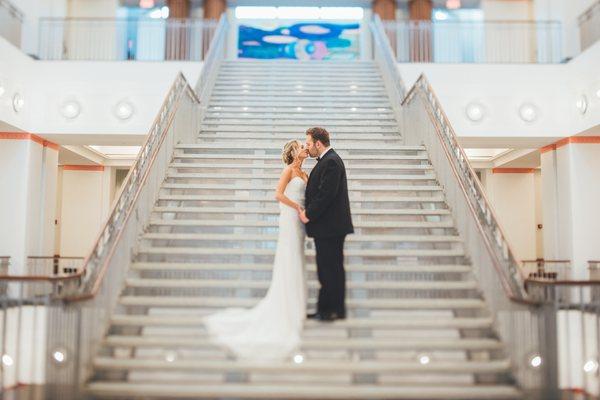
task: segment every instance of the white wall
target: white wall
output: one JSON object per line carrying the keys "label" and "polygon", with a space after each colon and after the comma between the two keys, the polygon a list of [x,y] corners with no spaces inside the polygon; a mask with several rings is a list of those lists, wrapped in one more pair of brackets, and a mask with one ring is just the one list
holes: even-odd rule
{"label": "white wall", "polygon": [[557,20],[562,23],[564,44],[563,53],[565,57],[574,57],[580,52],[579,29],[577,19],[580,15],[592,5],[597,0],[534,0],[534,11],[536,19],[549,20]]}
{"label": "white wall", "polygon": [[484,178],[486,193],[491,202],[517,258],[521,260],[531,260],[537,258],[537,236],[536,227],[537,223],[536,214],[536,182],[534,173],[496,173],[486,169]]}
{"label": "white wall", "polygon": [[484,18],[487,20],[528,20],[532,19],[533,7],[531,0],[513,0],[509,1],[503,0],[482,0],[481,7],[484,13]]}
{"label": "white wall", "polygon": [[[6,83],[6,92],[0,99],[0,120],[26,131],[38,134],[62,144],[140,144],[147,133],[164,99],[178,72],[182,71],[190,83],[194,85],[200,73],[202,63],[190,62],[113,62],[33,61],[0,37],[0,80]],[[133,117],[126,121],[119,120],[113,113],[114,107],[121,100],[131,101],[135,110]],[[81,106],[81,113],[76,119],[69,120],[62,116],[60,110],[65,101],[77,101]],[[25,104],[21,112],[17,114],[12,108],[12,97],[17,91],[24,96]],[[92,135],[115,135],[101,139]]]}
{"label": "white wall", "polygon": [[[600,87],[600,76],[598,68],[600,61],[600,41],[568,64],[550,65],[463,64],[399,64],[399,68],[408,89],[421,73],[425,73],[442,104],[457,134],[466,147],[503,147],[514,148],[541,147],[562,138],[592,129],[600,135],[600,99],[595,93]],[[481,122],[472,122],[466,118],[465,109],[470,102],[478,102],[484,106],[486,114]],[[519,117],[518,110],[523,103],[532,103],[538,108],[538,119],[532,123],[525,122]],[[582,116],[575,104],[583,93],[588,98],[588,111]]]}
{"label": "white wall", "polygon": [[82,257],[87,256],[109,211],[111,187],[106,182],[110,183],[110,176],[113,171],[109,168],[103,171],[67,170],[60,168],[62,177],[62,206],[59,218],[60,228],[60,255]]}
{"label": "white wall", "polygon": [[56,172],[58,155],[56,150],[27,139],[7,139],[0,135],[0,187],[7,189],[0,198],[0,255],[11,256],[11,273],[24,273],[27,256],[51,256],[54,252],[54,225],[55,211],[54,204],[56,197]]}
{"label": "white wall", "polygon": [[113,18],[116,16],[119,5],[119,0],[67,0],[68,12],[68,17],[82,17],[105,18]]}
{"label": "white wall", "polygon": [[38,48],[39,33],[38,24],[40,17],[65,17],[67,14],[67,0],[12,0],[15,5],[24,12],[25,18],[22,30],[22,48],[25,53],[30,54],[37,54]]}

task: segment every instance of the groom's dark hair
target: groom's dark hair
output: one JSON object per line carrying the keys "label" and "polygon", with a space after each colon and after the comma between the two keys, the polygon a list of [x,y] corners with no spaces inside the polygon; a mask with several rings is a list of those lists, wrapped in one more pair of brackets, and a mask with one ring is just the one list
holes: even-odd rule
{"label": "groom's dark hair", "polygon": [[313,141],[320,141],[325,147],[329,147],[330,145],[330,137],[328,132],[325,128],[319,127],[313,127],[308,129],[307,128],[306,134],[312,137]]}

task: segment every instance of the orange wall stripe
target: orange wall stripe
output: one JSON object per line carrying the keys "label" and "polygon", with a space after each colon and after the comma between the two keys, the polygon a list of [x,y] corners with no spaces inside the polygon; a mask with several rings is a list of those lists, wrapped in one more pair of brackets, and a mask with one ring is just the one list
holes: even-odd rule
{"label": "orange wall stripe", "polygon": [[554,144],[550,144],[552,145],[545,146],[540,149],[540,153],[542,154],[551,151],[556,150],[556,145]]}
{"label": "orange wall stripe", "polygon": [[565,146],[569,144],[600,144],[600,136],[572,136],[560,140],[550,145],[541,148],[540,151],[542,154],[549,151],[556,150],[561,147]]}
{"label": "orange wall stripe", "polygon": [[535,168],[493,168],[491,173],[533,173],[535,170]]}
{"label": "orange wall stripe", "polygon": [[62,166],[63,170],[78,171],[104,171],[104,166],[98,165],[64,165]]}
{"label": "orange wall stripe", "polygon": [[47,147],[58,151],[60,146],[52,142],[46,140],[37,135],[29,133],[23,132],[0,132],[0,139],[9,140],[30,140],[43,146],[43,147]]}

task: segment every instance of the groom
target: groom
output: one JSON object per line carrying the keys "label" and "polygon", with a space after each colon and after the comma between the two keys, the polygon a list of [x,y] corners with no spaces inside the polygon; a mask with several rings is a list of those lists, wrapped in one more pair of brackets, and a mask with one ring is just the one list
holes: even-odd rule
{"label": "groom", "polygon": [[317,273],[321,287],[318,294],[317,312],[307,316],[322,321],[332,321],[346,318],[345,301],[345,277],[343,247],[346,235],[354,232],[351,216],[346,173],[344,163],[337,153],[330,146],[329,133],[324,128],[314,127],[306,130],[306,149],[311,157],[316,157],[317,163],[310,173],[305,194],[305,210],[300,213],[300,218],[306,225],[307,236],[314,238],[316,251]]}

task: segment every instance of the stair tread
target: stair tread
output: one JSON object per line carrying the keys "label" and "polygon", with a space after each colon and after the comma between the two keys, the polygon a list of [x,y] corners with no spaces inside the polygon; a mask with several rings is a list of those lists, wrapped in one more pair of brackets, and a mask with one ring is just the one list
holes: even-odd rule
{"label": "stair tread", "polygon": [[304,383],[292,384],[241,384],[221,383],[217,384],[177,383],[177,385],[168,385],[153,383],[97,381],[87,384],[87,391],[92,394],[126,397],[135,396],[154,396],[154,395],[185,398],[205,398],[224,397],[265,399],[270,398],[307,399],[352,399],[363,400],[369,398],[403,400],[401,399],[446,400],[516,399],[521,398],[521,394],[514,386],[504,385],[440,385],[399,385],[395,386],[385,385],[349,385]]}
{"label": "stair tread", "polygon": [[239,360],[234,361],[210,360],[175,360],[171,362],[161,359],[136,358],[132,359],[123,359],[104,357],[96,357],[93,362],[96,367],[109,368],[120,368],[151,369],[162,368],[166,370],[173,369],[193,369],[230,370],[260,372],[281,372],[286,371],[309,372],[327,371],[344,372],[374,372],[393,373],[408,372],[412,371],[425,373],[430,372],[452,372],[450,373],[505,371],[510,367],[510,362],[506,360],[476,361],[438,361],[428,364],[421,364],[415,361],[411,362],[401,361],[386,361],[382,360],[372,361],[322,360],[306,360],[302,363],[298,364],[291,362],[278,362],[264,363]]}
{"label": "stair tread", "polygon": [[[391,318],[350,318],[343,320],[336,320],[330,323],[324,324],[320,322],[308,319],[305,323],[305,328],[337,329],[337,328],[398,329],[471,329],[490,328],[493,322],[492,318],[439,318],[441,317],[401,318],[396,316]],[[162,315],[154,316],[150,315],[124,315],[120,314],[111,316],[111,323],[118,325],[132,325],[137,326],[141,325],[164,326],[174,325],[181,326],[201,327],[204,321],[204,317],[199,317],[186,315],[182,316]]]}
{"label": "stair tread", "polygon": [[[273,185],[260,183],[235,183],[229,184],[207,183],[203,184],[191,183],[185,183],[181,184],[177,183],[165,183],[161,186],[166,189],[215,189],[238,190],[261,190],[274,191]],[[374,192],[397,191],[442,191],[441,187],[437,185],[393,185],[389,184],[385,185],[361,185],[351,181],[348,185],[348,189],[350,192],[355,191],[369,191]]]}
{"label": "stair tread", "polygon": [[[186,200],[193,201],[232,201],[255,202],[273,202],[277,201],[271,196],[259,196],[235,195],[205,195],[183,194],[159,194],[159,200],[177,200],[182,201]],[[401,196],[390,198],[386,198],[370,196],[364,196],[358,197],[350,193],[350,203],[375,202],[395,202],[440,203],[444,203],[445,201],[443,197],[433,197],[429,196],[425,197],[417,196],[405,197],[407,196]]]}
{"label": "stair tread", "polygon": [[[497,339],[461,338],[442,339],[438,338],[405,338],[401,340],[395,339],[379,338],[375,341],[371,338],[347,338],[343,340],[322,338],[303,338],[301,344],[302,348],[323,348],[328,349],[332,348],[349,349],[364,348],[383,349],[413,349],[417,348],[425,350],[436,349],[499,349],[503,347],[502,343]],[[149,346],[156,345],[173,346],[173,337],[166,335],[146,335],[140,336],[110,335],[105,338],[104,343],[115,346]],[[196,336],[187,338],[180,335],[177,339],[177,346],[215,346],[208,337]]]}
{"label": "stair tread", "polygon": [[[196,233],[163,233],[149,232],[143,234],[142,239],[182,240],[189,240],[234,241],[272,241],[277,239],[278,234],[216,234],[212,233],[208,234]],[[456,235],[401,235],[353,234],[346,237],[346,242],[380,241],[391,242],[461,242],[460,236]]]}
{"label": "stair tread", "polygon": [[[132,268],[140,270],[146,269],[155,270],[214,270],[221,271],[225,270],[254,271],[272,271],[272,263],[254,263],[250,264],[234,263],[192,262],[152,262],[136,261],[132,263]],[[357,264],[352,264],[345,266],[346,272],[438,272],[445,273],[449,272],[464,273],[469,272],[473,269],[468,265],[452,264],[444,265],[440,264],[432,265],[404,265],[382,264],[372,264],[367,265]],[[315,271],[315,264],[310,262],[305,265],[309,271]]]}
{"label": "stair tread", "polygon": [[[188,163],[174,162],[169,165],[172,168],[242,168],[250,170],[255,169],[273,169],[281,171],[283,166],[274,164],[260,164],[238,163],[239,164],[231,163],[224,164],[204,163]],[[432,166],[428,164],[421,164],[411,165],[400,164],[398,165],[350,165],[346,166],[346,170],[364,169],[367,170],[386,170],[390,169],[411,170],[433,170]]]}
{"label": "stair tread", "polygon": [[[258,173],[189,173],[167,172],[167,177],[172,178],[194,178],[217,179],[266,179],[279,180],[281,175],[280,174]],[[379,174],[373,176],[358,174],[349,174],[348,177],[351,181],[366,180],[394,180],[401,181],[405,180],[412,181],[435,181],[436,177],[434,174],[399,174],[395,175]]]}
{"label": "stair tread", "polygon": [[[270,284],[270,280],[249,280],[227,279],[179,279],[175,278],[163,279],[141,278],[126,278],[125,283],[127,287],[146,288],[152,287],[171,288],[205,288],[209,287],[218,288],[246,288],[267,289]],[[418,290],[455,290],[476,289],[478,286],[476,281],[469,280],[459,281],[418,281],[414,280],[406,281],[388,281],[382,280],[358,282],[349,280],[347,283],[347,289],[375,289]],[[313,288],[318,287],[316,281],[309,281],[308,286]]]}
{"label": "stair tread", "polygon": [[[234,208],[222,207],[192,207],[170,206],[154,206],[153,212],[180,213],[221,213],[250,214],[254,213],[259,214],[279,214],[280,210],[276,207],[238,207]],[[364,209],[353,209],[352,214],[356,216],[359,215],[443,215],[450,215],[449,209]]]}
{"label": "stair tread", "polygon": [[[138,305],[158,307],[198,307],[202,306],[207,307],[251,307],[257,304],[260,298],[235,298],[180,296],[176,297],[170,296],[146,296],[129,295],[120,297],[119,303],[125,305]],[[437,309],[474,308],[485,308],[485,302],[479,299],[463,298],[408,299],[348,299],[345,305],[349,308],[373,308],[410,309]],[[372,338],[369,341],[374,342]]]}
{"label": "stair tread", "polygon": [[[234,226],[263,227],[278,227],[278,221],[270,221],[246,219],[229,220],[187,219],[160,219],[158,218],[149,220],[149,225],[176,226],[223,226],[221,227]],[[452,220],[438,222],[420,221],[376,221],[372,222],[366,221],[353,221],[354,228],[446,228],[455,228]]]}
{"label": "stair tread", "polygon": [[[241,159],[262,160],[281,160],[281,154],[222,154],[182,153],[176,154],[173,156],[175,159],[180,158],[203,159],[222,159],[237,160]],[[347,154],[343,155],[344,160],[381,160],[398,161],[402,160],[419,161],[428,161],[427,155],[392,155],[380,154],[368,155],[362,154],[358,155],[354,154],[350,155]]]}

